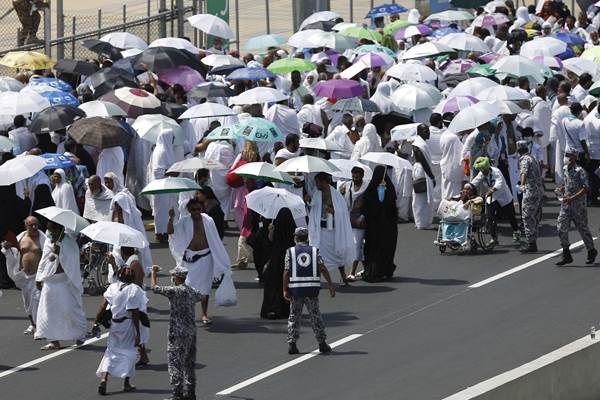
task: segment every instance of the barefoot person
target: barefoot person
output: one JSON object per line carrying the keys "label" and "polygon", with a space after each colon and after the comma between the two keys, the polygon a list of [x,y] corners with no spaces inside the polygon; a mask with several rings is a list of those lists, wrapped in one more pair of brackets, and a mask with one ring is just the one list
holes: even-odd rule
{"label": "barefoot person", "polygon": [[229,269],[231,264],[229,257],[220,238],[214,222],[208,215],[204,214],[204,209],[201,203],[193,197],[186,205],[190,215],[182,217],[177,223],[173,224],[174,211],[170,209],[167,230],[169,237],[169,243],[171,252],[176,261],[178,266],[183,266],[189,271],[187,275],[186,284],[199,291],[204,297],[201,302],[202,310],[201,323],[208,326],[211,322],[207,313],[209,297],[213,279],[219,277]]}

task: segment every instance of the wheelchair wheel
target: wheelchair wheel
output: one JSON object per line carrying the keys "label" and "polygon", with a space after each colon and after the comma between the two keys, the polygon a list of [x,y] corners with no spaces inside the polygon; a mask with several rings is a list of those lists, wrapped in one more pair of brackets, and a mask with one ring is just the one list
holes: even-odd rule
{"label": "wheelchair wheel", "polygon": [[108,274],[110,266],[104,256],[100,256],[102,257],[98,257],[95,267],[96,273],[96,282],[98,286],[102,292],[109,286],[108,278]]}
{"label": "wheelchair wheel", "polygon": [[485,251],[490,251],[496,246],[492,241],[493,237],[491,233],[495,231],[495,221],[491,220],[487,216],[483,216],[478,227],[477,232],[477,244]]}

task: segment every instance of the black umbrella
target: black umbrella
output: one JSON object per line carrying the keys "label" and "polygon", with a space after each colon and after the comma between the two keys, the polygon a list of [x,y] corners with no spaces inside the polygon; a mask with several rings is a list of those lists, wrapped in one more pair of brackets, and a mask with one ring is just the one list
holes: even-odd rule
{"label": "black umbrella", "polygon": [[389,132],[395,126],[404,124],[413,123],[412,119],[408,116],[393,111],[388,114],[379,114],[373,117],[371,122],[377,128],[377,132]]}
{"label": "black umbrella", "polygon": [[62,59],[57,62],[54,67],[55,70],[65,73],[68,73],[76,75],[91,75],[99,70],[99,67],[95,64],[79,60],[67,59]]}
{"label": "black umbrella", "polygon": [[88,78],[90,84],[94,89],[95,98],[97,98],[114,90],[123,87],[129,87],[136,88],[139,86],[134,75],[127,71],[115,67],[103,69],[95,73]]}
{"label": "black umbrella", "polygon": [[191,54],[187,51],[169,47],[152,47],[143,51],[134,65],[134,68],[141,69],[147,69],[156,72],[167,69],[173,69],[183,65],[185,65],[195,69],[198,69],[201,65],[199,61],[195,60]]}
{"label": "black umbrella", "polygon": [[194,88],[188,92],[187,96],[191,98],[221,97],[230,97],[235,95],[235,92],[225,84],[213,82],[209,82],[198,85]]}
{"label": "black umbrella", "polygon": [[109,118],[95,117],[80,119],[71,125],[67,132],[70,137],[76,142],[82,145],[88,145],[102,149],[107,148],[126,145],[130,142],[130,136],[126,129],[118,122]]}
{"label": "black umbrella", "polygon": [[87,117],[84,111],[76,107],[69,105],[53,105],[38,113],[29,126],[30,131],[37,133],[43,133],[63,129],[71,125],[80,118]]}
{"label": "black umbrella", "polygon": [[241,68],[244,68],[244,65],[224,65],[216,67],[215,67],[211,69],[209,73],[212,75],[228,75],[234,71]]}
{"label": "black umbrella", "polygon": [[96,39],[89,39],[81,41],[81,44],[88,49],[97,54],[105,56],[109,58],[114,61],[123,58],[120,52],[120,50],[109,43]]}
{"label": "black umbrella", "polygon": [[317,29],[329,32],[333,30],[332,28],[337,24],[337,22],[331,21],[318,21],[313,23],[312,23],[305,26],[302,30]]}
{"label": "black umbrella", "polygon": [[187,109],[186,105],[181,105],[176,103],[170,102],[164,102],[161,104],[162,114],[164,115],[174,119],[178,119]]}

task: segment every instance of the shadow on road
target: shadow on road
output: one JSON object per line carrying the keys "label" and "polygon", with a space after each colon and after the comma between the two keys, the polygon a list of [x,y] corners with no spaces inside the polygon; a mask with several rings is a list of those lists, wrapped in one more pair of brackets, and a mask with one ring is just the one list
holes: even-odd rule
{"label": "shadow on road", "polygon": [[390,292],[396,290],[396,288],[387,286],[379,286],[374,284],[358,286],[357,287],[356,283],[345,287],[336,288],[336,291],[340,293],[379,293]]}
{"label": "shadow on road", "polygon": [[394,277],[393,281],[401,283],[418,283],[424,285],[441,286],[468,285],[470,281],[455,279],[443,279],[445,278],[438,279],[410,277]]}
{"label": "shadow on road", "polygon": [[[167,371],[168,369],[167,365],[166,363],[156,364],[152,364],[152,363],[140,368],[137,369],[140,371],[150,370],[151,371]],[[196,362],[195,367],[196,370],[200,370],[206,367],[206,365],[198,363],[197,364]],[[155,392],[158,393],[163,393],[161,392]],[[135,392],[140,392],[139,390]],[[147,392],[142,392],[142,393],[146,393]]]}

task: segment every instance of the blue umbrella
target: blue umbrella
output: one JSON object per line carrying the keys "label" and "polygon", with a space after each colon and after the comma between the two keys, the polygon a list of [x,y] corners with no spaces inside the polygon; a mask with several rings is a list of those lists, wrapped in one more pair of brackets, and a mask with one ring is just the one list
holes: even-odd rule
{"label": "blue umbrella", "polygon": [[75,162],[70,158],[62,154],[49,153],[45,153],[40,156],[45,159],[46,163],[45,169],[55,169],[59,168],[64,169],[75,165]]}
{"label": "blue umbrella", "polygon": [[369,11],[369,12],[365,18],[374,18],[381,17],[403,13],[408,11],[408,9],[398,4],[385,4],[376,7]]}
{"label": "blue umbrella", "polygon": [[557,56],[562,60],[564,60],[575,57],[577,56],[574,51],[571,47],[567,47],[566,51],[562,53],[561,53]]}
{"label": "blue umbrella", "polygon": [[250,68],[247,67],[243,68],[237,69],[229,74],[226,78],[228,80],[248,80],[252,81],[269,78],[275,79],[275,75],[267,69],[263,68]]}
{"label": "blue umbrella", "polygon": [[65,92],[69,92],[73,90],[71,86],[66,82],[62,80],[55,78],[35,78],[29,81],[29,86],[49,86]]}
{"label": "blue umbrella", "polygon": [[446,27],[444,28],[437,29],[433,31],[432,36],[437,37],[441,37],[447,35],[451,33],[458,33],[462,32],[462,30],[457,28]]}
{"label": "blue umbrella", "polygon": [[43,92],[39,94],[44,97],[49,101],[51,105],[68,105],[79,106],[80,102],[77,98],[69,93],[60,91],[51,91],[47,92]]}
{"label": "blue umbrella", "polygon": [[571,46],[577,46],[584,45],[585,41],[579,36],[575,34],[572,34],[563,32],[559,32],[551,36],[566,43]]}

